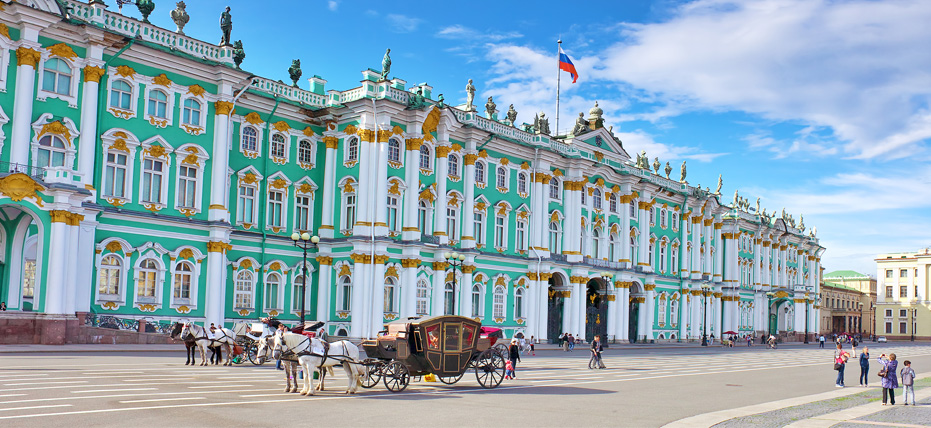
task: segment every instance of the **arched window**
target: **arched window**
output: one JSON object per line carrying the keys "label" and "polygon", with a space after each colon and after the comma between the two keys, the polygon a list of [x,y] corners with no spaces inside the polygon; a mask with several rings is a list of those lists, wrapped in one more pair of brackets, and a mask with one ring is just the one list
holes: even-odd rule
{"label": "arched window", "polygon": [[145,300],[153,300],[156,296],[156,280],[158,272],[158,265],[154,259],[147,259],[142,261],[137,269],[138,274],[136,292],[137,298]]}
{"label": "arched window", "polygon": [[549,184],[549,194],[550,198],[556,200],[560,199],[560,195],[559,180],[554,177],[550,179]]}
{"label": "arched window", "polygon": [[[647,262],[655,272],[656,269],[656,261],[654,257],[655,254],[654,249],[654,244],[647,243],[647,247],[648,245],[647,251],[648,249],[648,260]],[[655,245],[659,245],[658,241]]]}
{"label": "arched window", "polygon": [[66,151],[65,141],[56,135],[44,135],[39,141],[39,147],[37,153],[38,158],[36,164],[40,167],[57,167],[64,166]]}
{"label": "arched window", "polygon": [[603,205],[603,200],[602,193],[600,189],[595,188],[593,191],[592,195],[593,199],[593,205],[595,209],[602,209]]}
{"label": "arched window", "polygon": [[118,299],[121,292],[121,282],[122,263],[121,259],[114,255],[107,255],[101,261],[101,266],[99,272],[99,286],[98,293],[101,295],[110,295],[102,298]]}
{"label": "arched window", "polygon": [[474,284],[471,291],[472,313],[471,315],[473,318],[480,317],[483,311],[482,304],[482,294],[480,285]]}
{"label": "arched window", "polygon": [[658,317],[657,315],[658,321],[658,325],[662,327],[666,324],[667,304],[667,299],[665,293],[664,293],[659,296],[658,301]]}
{"label": "arched window", "polygon": [[499,188],[506,188],[507,183],[506,178],[506,170],[504,166],[499,166],[496,171],[496,186]]}
{"label": "arched window", "polygon": [[611,233],[609,237],[608,254],[608,260],[612,262],[617,262],[616,252],[618,243],[618,237],[616,233]]}
{"label": "arched window", "polygon": [[359,142],[358,138],[352,137],[347,141],[346,156],[346,162],[352,162],[358,160],[359,150]]}
{"label": "arched window", "polygon": [[241,150],[244,151],[257,152],[257,133],[256,129],[250,126],[246,126],[241,129]]}
{"label": "arched window", "polygon": [[635,235],[632,235],[630,238],[631,258],[632,266],[637,266],[639,260],[638,241]]}
{"label": "arched window", "polygon": [[636,208],[637,206],[637,202],[636,200],[632,200],[629,205],[629,214],[632,219],[636,220],[637,218]]}
{"label": "arched window", "polygon": [[673,212],[675,213],[672,213],[672,221],[671,219],[672,225],[672,229],[676,231],[678,231],[679,227],[679,217],[678,213]]}
{"label": "arched window", "polygon": [[429,213],[429,203],[425,200],[420,200],[418,204],[418,227],[421,232],[425,234],[429,232],[427,227],[430,218]]}
{"label": "arched window", "polygon": [[340,281],[340,302],[338,307],[342,311],[351,311],[352,284],[350,276],[343,276]]}
{"label": "arched window", "polygon": [[56,58],[52,58],[45,62],[43,73],[43,90],[45,91],[63,95],[70,95],[71,80],[73,75],[71,67],[63,60]]}
{"label": "arched window", "polygon": [[173,295],[176,300],[181,300],[190,299],[194,268],[191,263],[186,261],[178,263],[175,273]]}
{"label": "arched window", "polygon": [[432,159],[430,147],[426,145],[421,145],[420,150],[419,163],[419,167],[422,169],[427,170],[431,169],[431,157]]}
{"label": "arched window", "polygon": [[671,258],[671,273],[675,275],[679,275],[679,247],[675,245],[672,249]]}
{"label": "arched window", "polygon": [[594,228],[592,232],[591,253],[591,257],[596,259],[600,258],[600,252],[599,252],[601,241],[601,232],[599,228]]}
{"label": "arched window", "polygon": [[384,313],[393,313],[397,312],[396,304],[395,299],[397,286],[394,278],[390,277],[385,279],[384,294]]}
{"label": "arched window", "polygon": [[303,140],[299,142],[298,161],[304,164],[309,164],[313,163],[312,143],[307,140]]}
{"label": "arched window", "polygon": [[183,108],[182,123],[193,126],[201,126],[201,112],[202,106],[197,100],[191,99],[186,99],[183,104]]}
{"label": "arched window", "polygon": [[486,170],[484,161],[477,161],[475,164],[475,183],[486,184],[485,171]]}
{"label": "arched window", "polygon": [[285,141],[285,137],[280,134],[276,134],[272,136],[271,147],[271,156],[280,158],[284,158],[286,154]]}
{"label": "arched window", "polygon": [[552,221],[549,226],[549,248],[552,253],[556,254],[560,254],[561,233],[560,226],[558,221]]}
{"label": "arched window", "polygon": [[454,302],[454,287],[452,283],[446,283],[444,287],[444,314],[449,315],[454,314],[455,310],[453,306]]}
{"label": "arched window", "polygon": [[447,158],[448,162],[448,175],[455,177],[460,177],[459,170],[459,158],[457,155],[450,153]]}
{"label": "arched window", "polygon": [[167,95],[162,90],[153,90],[149,92],[148,107],[148,114],[163,119],[167,118]]}
{"label": "arched window", "polygon": [[617,197],[615,193],[612,193],[609,197],[609,210],[612,212],[617,212],[618,210],[617,201]]}
{"label": "arched window", "polygon": [[660,210],[660,220],[661,228],[665,229],[667,226],[667,210],[664,208]]}
{"label": "arched window", "polygon": [[659,260],[660,265],[659,268],[661,272],[665,272],[667,265],[667,248],[665,244],[665,241],[661,241],[659,245],[660,261]]}
{"label": "arched window", "polygon": [[234,297],[234,307],[237,309],[251,309],[253,306],[252,301],[254,277],[252,272],[247,270],[241,270],[236,274]]}
{"label": "arched window", "polygon": [[517,175],[518,192],[522,194],[526,194],[527,192],[527,175],[522,172]]}
{"label": "arched window", "polygon": [[429,315],[429,306],[428,304],[430,295],[429,285],[426,279],[422,278],[418,280],[416,290],[416,306],[415,310],[417,315]]}
{"label": "arched window", "polygon": [[133,87],[123,80],[115,80],[111,86],[110,101],[110,106],[119,109],[130,110],[131,106]]}
{"label": "arched window", "polygon": [[393,138],[389,140],[388,149],[388,162],[400,162],[400,156],[401,148],[400,141],[397,139]]}
{"label": "arched window", "polygon": [[279,309],[279,300],[281,277],[276,273],[272,273],[266,278],[265,285],[265,298],[264,302],[266,311],[270,310]]}
{"label": "arched window", "polygon": [[514,306],[515,310],[514,317],[517,318],[524,318],[524,291],[521,287],[515,290],[515,299]]}
{"label": "arched window", "polygon": [[506,292],[505,287],[501,286],[495,286],[493,294],[493,318],[505,318],[505,310]]}

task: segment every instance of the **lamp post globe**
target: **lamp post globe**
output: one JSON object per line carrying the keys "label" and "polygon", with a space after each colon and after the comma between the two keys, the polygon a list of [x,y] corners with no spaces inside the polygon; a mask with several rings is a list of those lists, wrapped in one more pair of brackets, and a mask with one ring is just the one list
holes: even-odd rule
{"label": "lamp post globe", "polygon": [[298,241],[300,238],[300,234],[297,232],[295,232],[291,234],[291,239],[294,241]]}

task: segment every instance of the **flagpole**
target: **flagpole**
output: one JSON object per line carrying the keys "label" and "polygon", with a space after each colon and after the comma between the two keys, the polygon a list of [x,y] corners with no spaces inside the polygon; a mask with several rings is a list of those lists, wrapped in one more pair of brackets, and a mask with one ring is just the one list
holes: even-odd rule
{"label": "flagpole", "polygon": [[561,74],[559,65],[560,63],[560,55],[561,51],[560,49],[562,41],[558,38],[557,45],[558,43],[557,56],[557,88],[556,105],[557,109],[556,114],[554,131],[552,135],[558,135],[559,123],[559,116],[560,94],[560,80]]}

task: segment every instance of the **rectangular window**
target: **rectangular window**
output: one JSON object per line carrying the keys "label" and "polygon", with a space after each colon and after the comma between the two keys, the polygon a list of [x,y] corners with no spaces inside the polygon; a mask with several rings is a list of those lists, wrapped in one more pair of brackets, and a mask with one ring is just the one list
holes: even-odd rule
{"label": "rectangular window", "polygon": [[154,298],[155,296],[156,271],[145,270],[140,272],[137,284],[137,296],[141,298]]}
{"label": "rectangular window", "polygon": [[891,317],[893,316],[893,312],[892,309],[886,309],[885,313],[885,317]]}
{"label": "rectangular window", "polygon": [[295,228],[302,231],[306,231],[310,230],[310,223],[309,216],[311,200],[309,196],[303,195],[298,195],[295,199],[296,210],[295,223]]}
{"label": "rectangular window", "polygon": [[504,234],[505,230],[504,221],[505,221],[504,217],[496,216],[495,221],[495,248],[503,248],[504,246],[505,238]]}
{"label": "rectangular window", "polygon": [[485,241],[484,236],[484,215],[481,213],[474,213],[474,219],[473,217],[475,239],[477,244],[484,244]]}
{"label": "rectangular window", "polygon": [[457,211],[452,208],[447,208],[447,233],[450,239],[457,239],[458,235],[457,220]]}
{"label": "rectangular window", "polygon": [[237,220],[242,223],[254,224],[254,212],[255,192],[255,188],[250,186],[241,186],[239,192],[239,207]]}
{"label": "rectangular window", "polygon": [[163,161],[146,158],[143,162],[143,189],[141,201],[145,202],[161,204],[161,194],[163,174]]}
{"label": "rectangular window", "polygon": [[283,225],[282,216],[284,193],[277,191],[269,191],[268,210],[268,225],[274,227],[282,227]]}
{"label": "rectangular window", "polygon": [[347,195],[345,199],[346,199],[345,210],[345,214],[344,229],[352,229],[354,225],[356,216],[355,210],[356,208],[356,199],[355,195]]}
{"label": "rectangular window", "polygon": [[178,201],[179,206],[189,208],[195,208],[197,181],[197,169],[193,167],[182,165],[179,171],[179,178]]}
{"label": "rectangular window", "polygon": [[907,310],[905,309],[900,309],[899,313],[899,317],[902,318],[906,318],[907,316]]}
{"label": "rectangular window", "polygon": [[907,332],[907,323],[905,322],[900,322],[899,327],[899,334],[906,334]]}
{"label": "rectangular window", "polygon": [[892,332],[892,323],[890,322],[886,322],[885,325],[885,333],[887,334],[891,334]]}
{"label": "rectangular window", "polygon": [[907,278],[908,276],[908,270],[906,269],[900,269],[900,277],[903,278]]}
{"label": "rectangular window", "polygon": [[900,286],[900,298],[907,298],[907,286]]}
{"label": "rectangular window", "polygon": [[527,223],[526,221],[518,221],[516,228],[516,249],[522,251],[526,250],[525,239],[526,235]]}
{"label": "rectangular window", "polygon": [[655,220],[656,212],[655,208],[651,208],[649,214],[649,222],[651,226],[655,225]]}
{"label": "rectangular window", "polygon": [[885,277],[888,278],[893,278],[893,270],[889,269],[888,268],[885,272]]}
{"label": "rectangular window", "polygon": [[399,198],[394,196],[389,196],[387,208],[388,208],[388,226],[389,230],[395,232],[399,230],[398,224],[399,202]]}
{"label": "rectangular window", "polygon": [[111,152],[107,154],[107,162],[104,186],[104,195],[108,196],[121,198],[125,197],[125,187],[126,169],[127,155],[120,153],[115,153]]}

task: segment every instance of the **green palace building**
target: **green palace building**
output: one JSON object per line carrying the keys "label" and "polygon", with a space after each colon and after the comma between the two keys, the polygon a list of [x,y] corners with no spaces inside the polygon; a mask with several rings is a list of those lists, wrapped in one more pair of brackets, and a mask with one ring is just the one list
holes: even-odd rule
{"label": "green palace building", "polygon": [[[102,1],[0,0],[0,273],[0,298],[9,308],[0,317],[33,323],[43,343],[62,343],[86,313],[162,323],[183,320],[230,325],[269,316],[296,323],[304,306],[307,319],[324,321],[330,334],[356,338],[373,337],[389,321],[454,312],[515,333],[550,341],[565,331],[589,340],[597,333],[617,342],[700,340],[702,334],[777,332],[790,340],[818,330],[817,296],[822,248],[816,236],[790,214],[767,213],[738,195],[725,202],[719,191],[689,185],[684,162],[671,180],[672,167],[642,153],[633,158],[603,122],[597,103],[568,135],[551,135],[545,114],[538,113],[532,124],[515,124],[516,112],[498,112],[492,100],[477,112],[470,82],[467,105],[446,105],[427,84],[411,85],[383,70],[365,69],[359,85],[345,90],[325,89],[326,80],[315,75],[301,88],[299,63],[290,68],[293,85],[254,75],[239,68],[244,52],[226,33],[220,46],[184,35],[180,30],[164,29],[118,13]],[[291,241],[295,231],[320,236],[319,245],[309,249],[305,273],[304,252]]]}

